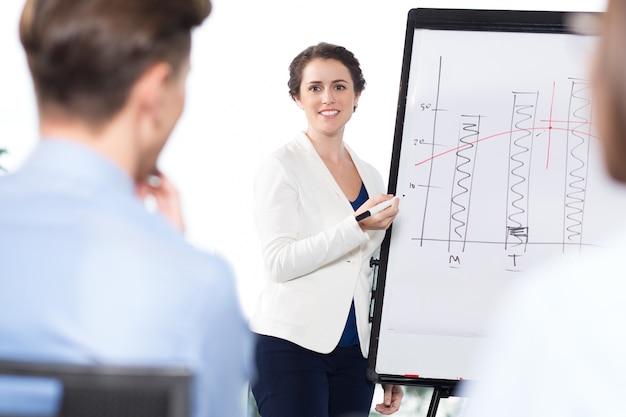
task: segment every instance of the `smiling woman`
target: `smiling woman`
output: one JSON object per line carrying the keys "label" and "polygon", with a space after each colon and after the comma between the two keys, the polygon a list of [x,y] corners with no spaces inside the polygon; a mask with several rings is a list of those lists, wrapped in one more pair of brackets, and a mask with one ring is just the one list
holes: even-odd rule
{"label": "smiling woman", "polygon": [[[290,66],[289,93],[306,115],[308,126],[294,140],[273,153],[261,164],[256,177],[254,191],[257,225],[267,271],[266,284],[250,326],[259,334],[256,355],[258,377],[252,387],[261,415],[284,416],[368,416],[375,386],[365,375],[369,341],[368,307],[371,297],[372,275],[369,259],[378,250],[387,229],[398,212],[398,202],[358,222],[355,216],[392,197],[385,194],[382,177],[374,167],[360,159],[344,142],[344,130],[351,118],[365,85],[359,62],[352,53],[342,46],[320,43],[304,50],[294,58]],[[375,408],[384,415],[397,411],[403,394],[400,387],[386,386],[384,402]]]}

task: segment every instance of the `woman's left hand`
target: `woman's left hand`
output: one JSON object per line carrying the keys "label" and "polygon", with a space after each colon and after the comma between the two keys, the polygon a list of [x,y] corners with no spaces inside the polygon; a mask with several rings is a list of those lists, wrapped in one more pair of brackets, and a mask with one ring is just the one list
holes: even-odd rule
{"label": "woman's left hand", "polygon": [[380,413],[385,415],[389,415],[394,413],[399,410],[401,401],[403,397],[404,393],[402,387],[399,385],[384,384],[382,385],[384,392],[384,402],[376,405],[375,410]]}

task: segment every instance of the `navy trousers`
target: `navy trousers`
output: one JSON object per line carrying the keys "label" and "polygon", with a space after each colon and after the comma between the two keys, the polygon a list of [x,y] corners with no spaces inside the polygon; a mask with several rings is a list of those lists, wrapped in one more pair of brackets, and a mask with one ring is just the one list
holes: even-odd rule
{"label": "navy trousers", "polygon": [[363,358],[359,346],[339,347],[329,354],[322,354],[308,350],[283,339],[268,336],[258,335],[255,358],[257,369],[257,377],[252,383],[252,391],[256,400],[260,415],[264,417],[368,417],[370,410],[375,384],[366,378],[367,360]]}

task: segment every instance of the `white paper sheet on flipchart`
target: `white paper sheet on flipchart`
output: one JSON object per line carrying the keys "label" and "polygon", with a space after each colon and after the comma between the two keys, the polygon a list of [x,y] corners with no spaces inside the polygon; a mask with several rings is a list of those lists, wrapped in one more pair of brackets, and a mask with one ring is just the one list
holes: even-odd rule
{"label": "white paper sheet on flipchart", "polygon": [[[613,227],[626,208],[623,193],[606,176],[595,129],[589,123],[592,113],[588,66],[594,38],[565,34],[511,33],[417,30],[414,44],[396,194],[403,196],[400,214],[394,223],[387,270],[385,305],[389,310],[388,329],[399,333],[463,336],[482,336],[491,309],[498,297],[519,274],[555,256],[575,256],[597,250],[605,233]],[[506,234],[513,215],[513,201],[516,197],[523,215],[520,219],[522,239]],[[521,168],[513,167],[510,155],[526,147],[529,151],[517,155]],[[578,155],[569,156],[578,138],[582,138]],[[521,178],[524,183],[515,190],[511,182]],[[464,135],[470,145],[458,143]],[[517,151],[509,145],[520,140]],[[586,189],[581,195],[577,184]]]}

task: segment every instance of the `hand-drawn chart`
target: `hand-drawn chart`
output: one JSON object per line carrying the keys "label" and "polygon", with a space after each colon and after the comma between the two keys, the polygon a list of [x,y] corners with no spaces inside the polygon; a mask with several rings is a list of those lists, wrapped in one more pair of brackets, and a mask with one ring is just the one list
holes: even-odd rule
{"label": "hand-drawn chart", "polygon": [[[486,116],[463,114],[458,115],[458,140],[441,153],[435,154],[438,145],[436,132],[433,141],[428,143],[431,154],[414,166],[427,165],[426,183],[420,182],[419,187],[425,187],[424,204],[419,238],[421,245],[426,240],[441,240],[428,237],[431,203],[430,197],[449,198],[449,213],[441,213],[448,224],[448,251],[452,254],[449,262],[460,265],[460,258],[453,253],[465,252],[468,242],[502,245],[510,258],[510,270],[518,270],[517,257],[527,252],[529,244],[548,245],[558,244],[564,251],[573,246],[582,252],[582,246],[590,245],[583,240],[583,227],[591,144],[596,138],[592,131],[590,84],[585,80],[570,79],[565,82],[571,86],[567,99],[567,120],[552,120],[556,88],[556,81],[552,86],[552,92],[547,96],[550,101],[550,118],[538,119],[537,112],[541,92],[510,91],[510,130],[484,136],[480,121]],[[531,195],[551,187],[551,206],[563,211],[546,218],[545,207],[534,216],[531,210]],[[472,200],[472,192],[482,184],[489,186],[490,195],[484,196],[488,205],[477,215],[479,228],[470,228],[470,210],[476,199]],[[493,180],[474,183],[477,173],[477,166],[479,162],[490,163],[489,175],[500,175],[502,182],[499,187]],[[447,175],[446,170],[453,176],[449,184],[449,196],[436,191],[431,192],[431,188],[441,189],[441,176]],[[553,223],[537,224],[537,240],[530,235],[530,223],[557,220]],[[507,163],[506,168],[483,158],[483,147],[488,156]],[[556,158],[564,160],[564,166],[555,165],[555,152],[561,153]],[[493,212],[496,218],[484,219],[487,212]],[[498,207],[498,192],[505,198]],[[540,197],[540,204],[546,203],[546,195]],[[499,144],[481,142],[499,140]],[[436,106],[432,111],[446,111]],[[470,235],[478,238],[469,241]],[[483,127],[489,121],[483,119]],[[479,147],[482,159],[478,159]]]}
{"label": "hand-drawn chart", "polygon": [[385,293],[386,305],[390,313],[385,325],[395,333],[434,334],[465,337],[483,335],[489,312],[501,292],[520,274],[556,257],[579,256],[601,248],[603,238],[626,209],[625,193],[608,179],[604,169],[599,141],[594,126],[593,104],[587,66],[594,39],[567,34],[505,33],[442,31],[423,30],[415,37],[395,195],[401,196],[400,214],[393,224],[386,275],[399,277],[387,282]]}

